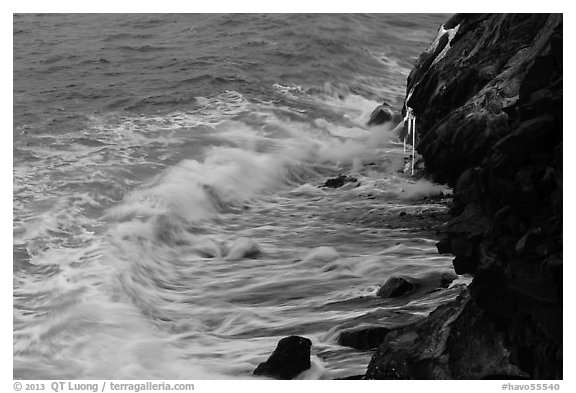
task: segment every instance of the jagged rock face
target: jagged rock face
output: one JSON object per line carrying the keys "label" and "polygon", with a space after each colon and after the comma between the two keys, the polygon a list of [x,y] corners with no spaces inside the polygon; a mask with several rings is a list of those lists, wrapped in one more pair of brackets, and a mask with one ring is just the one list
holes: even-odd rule
{"label": "jagged rock face", "polygon": [[418,151],[423,155],[428,169],[435,179],[455,186],[447,237],[439,245],[439,251],[454,253],[454,268],[458,274],[470,273],[474,275],[470,290],[475,303],[503,334],[513,362],[532,378],[543,379],[562,378],[562,125],[563,118],[562,67],[562,15],[533,14],[457,15],[443,26],[448,32],[441,34],[430,49],[421,56],[409,78],[406,103],[417,117]]}
{"label": "jagged rock face", "polygon": [[509,133],[508,119],[501,109],[514,103],[519,97],[521,83],[533,59],[543,51],[542,46],[549,41],[553,30],[547,25],[555,25],[563,17],[543,14],[517,14],[497,15],[476,14],[472,15],[457,15],[444,25],[446,29],[453,28],[456,32],[449,42],[449,32],[444,33],[430,50],[421,55],[408,79],[407,92],[407,105],[413,109],[417,119],[417,131],[421,139],[417,149],[424,156],[427,166],[438,180],[454,184],[460,174],[467,168],[479,164],[485,156],[486,149],[491,147],[498,139]]}
{"label": "jagged rock face", "polygon": [[493,322],[474,303],[466,290],[461,295],[453,301],[441,306],[420,322],[389,332],[384,341],[372,358],[367,370],[365,379],[486,379],[498,375],[508,378],[526,377],[517,367],[509,363],[509,354],[504,345],[503,333],[498,332]]}

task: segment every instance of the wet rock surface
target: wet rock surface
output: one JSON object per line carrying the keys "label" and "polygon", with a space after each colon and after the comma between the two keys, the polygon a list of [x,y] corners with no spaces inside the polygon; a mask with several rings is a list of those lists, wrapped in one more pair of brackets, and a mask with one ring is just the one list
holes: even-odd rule
{"label": "wet rock surface", "polygon": [[437,272],[428,274],[422,277],[396,276],[391,277],[378,289],[377,296],[384,298],[397,298],[411,295],[418,291],[420,292],[425,291],[429,292],[444,288],[448,288],[453,281],[457,278],[457,275],[451,272],[446,271],[442,272]]}
{"label": "wet rock surface", "polygon": [[496,375],[515,377],[526,377],[518,367],[509,363],[509,354],[504,345],[504,337],[482,310],[478,308],[467,291],[463,291],[456,299],[439,307],[423,320],[399,329],[390,331],[370,361],[365,378],[370,379],[481,379]]}
{"label": "wet rock surface", "polygon": [[385,298],[394,298],[409,294],[415,291],[420,286],[412,279],[404,277],[390,277],[379,289],[376,295]]}
{"label": "wet rock surface", "polygon": [[357,182],[357,179],[351,176],[341,175],[338,176],[334,178],[328,178],[322,187],[331,188],[339,188],[346,184],[347,183],[352,183]]}
{"label": "wet rock surface", "polygon": [[277,346],[266,362],[261,363],[254,371],[253,374],[278,379],[287,380],[292,379],[311,367],[310,356],[311,341],[307,338],[298,336],[290,336],[284,338],[279,341]]}
{"label": "wet rock surface", "polygon": [[392,330],[388,328],[377,326],[361,328],[341,332],[338,337],[338,344],[360,350],[368,350],[377,348],[384,340],[385,336]]}
{"label": "wet rock surface", "polygon": [[455,273],[474,275],[469,294],[460,298],[451,306],[442,306],[422,322],[389,333],[373,358],[367,372],[367,378],[465,378],[476,379],[502,376],[506,378],[562,379],[562,304],[563,136],[562,14],[474,14],[455,16],[445,24],[436,41],[418,60],[408,79],[406,103],[416,117],[418,137],[417,150],[424,158],[428,172],[438,181],[446,182],[455,188],[445,237],[437,246],[441,253],[453,253]]}
{"label": "wet rock surface", "polygon": [[368,126],[373,126],[391,122],[395,124],[399,123],[403,119],[400,113],[395,111],[388,103],[384,103],[375,108],[371,114],[369,119],[367,123]]}

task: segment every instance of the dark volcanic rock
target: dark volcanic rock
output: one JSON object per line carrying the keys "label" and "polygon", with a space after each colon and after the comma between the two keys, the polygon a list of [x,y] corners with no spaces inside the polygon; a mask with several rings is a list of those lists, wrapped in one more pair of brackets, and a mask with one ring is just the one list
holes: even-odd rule
{"label": "dark volcanic rock", "polygon": [[312,344],[310,340],[306,338],[298,336],[290,336],[284,338],[279,341],[277,346],[266,362],[261,363],[254,371],[254,375],[260,375],[278,379],[291,379],[311,367],[310,358],[310,349]]}
{"label": "dark volcanic rock", "polygon": [[394,111],[388,104],[384,103],[375,108],[371,114],[369,119],[367,123],[370,126],[382,124],[389,122],[398,123],[402,120],[401,114],[395,111]]}
{"label": "dark volcanic rock", "polygon": [[366,379],[480,379],[496,375],[525,376],[517,367],[509,363],[509,355],[504,345],[504,337],[481,309],[477,307],[466,290],[453,301],[439,307],[423,320],[403,328],[390,331],[371,360],[366,373]]}
{"label": "dark volcanic rock", "polygon": [[368,350],[376,348],[382,343],[385,337],[391,330],[384,327],[374,326],[376,327],[368,327],[340,332],[338,339],[338,344],[360,350]]}
{"label": "dark volcanic rock", "polygon": [[440,271],[427,274],[418,278],[415,277],[399,276],[389,278],[379,289],[376,295],[383,298],[395,298],[415,293],[417,291],[432,291],[441,288],[448,288],[453,281],[457,278],[457,275],[451,272],[445,271]]}
{"label": "dark volcanic rock", "polygon": [[376,295],[385,298],[393,298],[402,296],[413,292],[417,289],[419,285],[408,278],[402,277],[390,277],[379,289]]}
{"label": "dark volcanic rock", "polygon": [[[454,266],[457,273],[475,275],[469,289],[475,306],[458,318],[466,326],[463,316],[495,330],[510,353],[510,360],[534,379],[562,379],[562,303],[563,254],[562,231],[563,209],[563,134],[563,70],[562,59],[563,23],[561,14],[474,14],[454,16],[445,26],[438,38],[419,59],[408,80],[406,105],[411,108],[417,119],[418,151],[423,155],[427,169],[437,181],[446,182],[455,187],[446,237],[438,246],[439,252],[455,254]],[[431,363],[410,355],[415,363],[398,363],[399,376],[433,377],[429,370],[444,370],[438,375],[455,378],[466,375],[472,378],[511,374],[494,368],[489,374],[455,371],[455,363]],[[392,370],[385,361],[396,362],[399,358],[382,354],[377,363],[382,370]],[[472,335],[480,344],[484,338]]]}
{"label": "dark volcanic rock", "polygon": [[349,182],[355,182],[358,180],[355,178],[350,176],[342,175],[337,176],[339,177],[334,178],[330,178],[324,183],[323,187],[332,188],[338,188]]}
{"label": "dark volcanic rock", "polygon": [[454,185],[462,171],[481,163],[487,149],[492,147],[497,140],[509,133],[508,117],[501,109],[515,103],[521,94],[521,86],[532,62],[543,50],[542,46],[551,38],[553,28],[563,17],[543,14],[510,14],[486,15],[479,14],[462,16],[453,39],[445,45],[448,49],[442,57],[435,57],[433,62],[428,61],[439,42],[421,56],[409,77],[407,90],[410,97],[406,104],[413,109],[417,119],[417,128],[421,141],[417,147],[435,178]]}

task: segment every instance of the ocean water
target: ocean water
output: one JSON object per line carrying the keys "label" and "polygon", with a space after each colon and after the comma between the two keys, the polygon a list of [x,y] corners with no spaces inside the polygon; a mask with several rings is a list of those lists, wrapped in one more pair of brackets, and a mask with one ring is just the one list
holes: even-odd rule
{"label": "ocean water", "polygon": [[[417,320],[457,293],[454,286],[401,300],[377,298],[376,291],[387,278],[400,274],[422,277],[451,269],[451,259],[437,254],[434,234],[398,222],[399,213],[444,212],[447,206],[426,196],[450,191],[404,173],[405,156],[393,124],[366,127],[370,112],[382,101],[401,109],[407,76],[416,57],[431,43],[447,15],[390,14],[186,15],[36,15],[14,15],[13,240],[13,376],[18,379],[249,379],[283,336],[302,335],[312,339],[312,369],[298,377],[305,379],[329,379],[364,373],[372,353],[337,345],[339,331],[369,325],[398,326]],[[360,182],[338,189],[320,188],[327,178],[343,173],[355,176]]]}

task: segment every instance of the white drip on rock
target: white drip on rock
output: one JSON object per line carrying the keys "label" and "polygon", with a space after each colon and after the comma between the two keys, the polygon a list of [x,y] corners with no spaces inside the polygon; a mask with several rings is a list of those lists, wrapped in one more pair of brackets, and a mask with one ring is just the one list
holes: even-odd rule
{"label": "white drip on rock", "polygon": [[404,119],[405,123],[407,121],[408,130],[403,141],[404,147],[404,156],[406,153],[406,141],[409,136],[412,135],[412,150],[411,171],[411,175],[414,176],[415,158],[415,154],[416,132],[416,118],[411,107],[406,107],[406,116]]}

